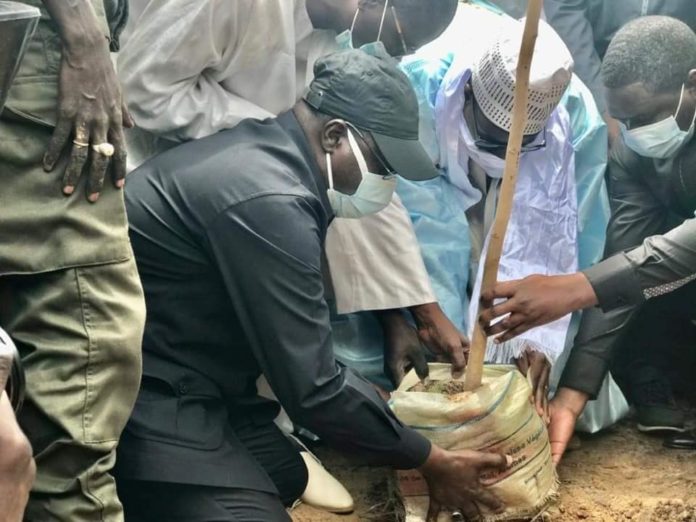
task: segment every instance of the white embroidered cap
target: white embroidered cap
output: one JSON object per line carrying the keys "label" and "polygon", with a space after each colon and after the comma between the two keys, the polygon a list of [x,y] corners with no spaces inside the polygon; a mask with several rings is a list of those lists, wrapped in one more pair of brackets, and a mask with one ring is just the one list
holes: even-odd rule
{"label": "white embroidered cap", "polygon": [[[477,103],[483,114],[496,126],[509,132],[511,127],[516,72],[524,25],[524,20],[504,25],[504,32],[483,53],[474,63],[472,71],[472,86]],[[562,97],[571,80],[573,67],[573,61],[570,51],[557,33],[545,21],[540,21],[538,35],[531,67],[527,119],[523,134],[532,135],[541,131]]]}

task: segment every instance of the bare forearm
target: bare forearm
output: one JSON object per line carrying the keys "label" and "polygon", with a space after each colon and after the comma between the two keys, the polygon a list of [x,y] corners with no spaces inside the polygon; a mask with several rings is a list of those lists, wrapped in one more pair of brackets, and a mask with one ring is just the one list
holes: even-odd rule
{"label": "bare forearm", "polygon": [[100,29],[96,14],[89,0],[42,0],[43,4],[58,28],[58,32],[64,46],[70,49],[104,42],[107,37]]}

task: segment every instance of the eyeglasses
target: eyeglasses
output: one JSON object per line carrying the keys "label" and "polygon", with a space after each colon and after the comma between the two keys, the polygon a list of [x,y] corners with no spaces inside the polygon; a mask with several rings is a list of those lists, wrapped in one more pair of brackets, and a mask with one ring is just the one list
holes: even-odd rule
{"label": "eyeglasses", "polygon": [[[473,133],[474,142],[477,148],[489,152],[494,152],[507,149],[508,143],[497,142],[480,136],[480,132],[478,126],[478,120],[476,111],[479,110],[473,94],[472,95],[470,101],[472,105]],[[546,147],[546,127],[544,127],[541,142],[536,138],[530,143],[526,145],[521,145],[520,152],[523,153],[536,151]]]}
{"label": "eyeglasses", "polygon": [[360,130],[351,123],[346,121],[346,125],[359,136],[370,152],[377,160],[386,173],[385,176],[392,176],[397,174],[388,164],[379,151],[374,147],[370,143],[366,138],[361,130]]}

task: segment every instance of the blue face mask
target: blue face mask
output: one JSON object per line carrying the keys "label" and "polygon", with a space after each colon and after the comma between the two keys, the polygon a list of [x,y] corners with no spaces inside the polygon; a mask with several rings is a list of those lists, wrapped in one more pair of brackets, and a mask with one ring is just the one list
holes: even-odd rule
{"label": "blue face mask", "polygon": [[[382,57],[389,56],[384,45],[381,41],[381,35],[386,15],[388,8],[389,0],[386,0],[380,24],[376,41],[362,45],[359,49],[369,55]],[[358,8],[355,14],[350,28],[339,34],[336,38],[336,41],[340,50],[355,49],[353,42],[353,31],[360,12],[360,8]]]}

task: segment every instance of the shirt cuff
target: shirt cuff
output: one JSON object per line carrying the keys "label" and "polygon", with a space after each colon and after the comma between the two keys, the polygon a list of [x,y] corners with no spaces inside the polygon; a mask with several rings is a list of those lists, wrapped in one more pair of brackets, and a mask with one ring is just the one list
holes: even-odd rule
{"label": "shirt cuff", "polygon": [[595,400],[603,384],[605,376],[609,371],[609,361],[584,351],[573,350],[563,372],[558,387],[563,387],[568,388],[588,394],[591,400]]}
{"label": "shirt cuff", "polygon": [[417,469],[424,465],[430,454],[432,445],[431,442],[413,429],[407,428],[401,434],[401,444],[403,448],[403,457],[394,467],[397,469]]}
{"label": "shirt cuff", "polygon": [[584,274],[588,279],[595,292],[601,309],[606,312],[629,305],[637,305],[645,300],[640,281],[633,266],[628,259],[625,254],[621,253],[605,260],[583,271]]}

